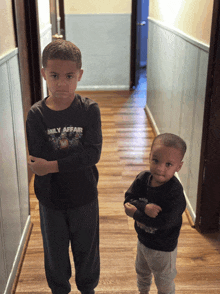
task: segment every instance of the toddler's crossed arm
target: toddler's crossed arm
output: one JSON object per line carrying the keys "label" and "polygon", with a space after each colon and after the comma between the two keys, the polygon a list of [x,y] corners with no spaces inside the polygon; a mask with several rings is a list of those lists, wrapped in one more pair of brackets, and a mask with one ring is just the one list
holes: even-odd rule
{"label": "toddler's crossed arm", "polygon": [[[145,214],[152,218],[156,218],[160,211],[161,213],[162,209],[162,208],[156,204],[150,203],[145,206],[145,211],[144,209]],[[134,214],[137,209],[135,206],[128,202],[124,204],[125,210],[125,212],[128,216],[133,217]]]}

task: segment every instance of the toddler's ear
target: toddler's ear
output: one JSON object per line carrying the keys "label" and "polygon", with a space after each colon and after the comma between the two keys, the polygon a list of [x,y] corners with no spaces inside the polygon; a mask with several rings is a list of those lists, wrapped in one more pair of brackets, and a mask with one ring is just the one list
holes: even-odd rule
{"label": "toddler's ear", "polygon": [[181,169],[184,162],[182,160],[179,166],[176,171],[177,172]]}

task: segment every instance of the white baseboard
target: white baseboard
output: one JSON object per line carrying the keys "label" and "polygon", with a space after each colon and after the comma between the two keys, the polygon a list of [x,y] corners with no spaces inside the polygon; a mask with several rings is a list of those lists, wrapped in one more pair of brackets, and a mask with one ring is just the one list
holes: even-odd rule
{"label": "white baseboard", "polygon": [[156,134],[157,135],[161,134],[160,133],[155,121],[151,112],[147,105],[145,107],[146,114],[147,112],[148,118],[149,118],[154,131]]}
{"label": "white baseboard", "polygon": [[78,85],[77,88],[78,91],[112,91],[116,90],[114,91],[120,90],[118,91],[128,90],[130,89],[129,86],[123,85],[110,85],[94,86],[82,86]]}
{"label": "white baseboard", "polygon": [[[152,126],[156,135],[159,135],[160,133],[155,121],[151,112],[147,105],[146,104],[145,108],[147,115],[150,120]],[[184,193],[187,205],[187,208],[191,216],[192,220],[194,223],[195,225],[196,216],[194,211],[192,207],[188,197],[187,196],[186,192],[184,190]],[[181,181],[178,174],[176,172],[176,176],[180,182],[181,182]]]}
{"label": "white baseboard", "polygon": [[29,215],[26,222],[20,242],[12,267],[11,272],[8,279],[5,290],[4,289],[4,294],[11,294],[12,289],[17,272],[18,267],[22,254],[27,235],[31,224],[31,216]]}

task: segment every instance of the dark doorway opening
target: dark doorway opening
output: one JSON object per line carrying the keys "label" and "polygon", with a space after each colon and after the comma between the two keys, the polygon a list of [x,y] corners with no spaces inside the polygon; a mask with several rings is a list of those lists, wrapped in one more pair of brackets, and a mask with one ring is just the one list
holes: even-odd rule
{"label": "dark doorway opening", "polygon": [[54,0],[50,0],[50,15],[52,27],[52,38],[53,40],[60,39],[65,39],[65,23],[64,4],[64,0],[58,0],[60,1]]}
{"label": "dark doorway opening", "polygon": [[[15,29],[17,46],[19,50],[19,63],[20,71],[23,102],[24,107],[26,107],[26,99],[31,99],[31,105],[38,101],[42,98],[42,83],[40,71],[41,66],[40,55],[40,49],[39,31],[38,10],[38,6],[36,0],[25,0],[13,0],[14,19]],[[30,91],[30,94],[27,98],[27,91]],[[26,115],[26,108],[24,112]]]}
{"label": "dark doorway opening", "polygon": [[[22,100],[23,105],[24,121],[26,121],[27,115],[30,108],[33,104],[42,98],[42,81],[40,71],[41,66],[40,55],[39,25],[38,20],[38,6],[36,0],[13,0],[12,2],[14,23],[15,35],[16,43],[16,47],[18,47],[19,63],[20,78],[21,82]],[[32,172],[28,167],[28,175],[29,183],[32,177]],[[27,153],[28,156],[28,150]]]}
{"label": "dark doorway opening", "polygon": [[139,84],[140,86],[140,77],[143,82],[143,78],[147,79],[146,78],[147,49],[148,27],[149,4],[149,0],[132,0],[132,8],[131,41],[131,58],[130,65],[131,63],[130,73],[131,71],[130,78],[130,89],[136,89]]}
{"label": "dark doorway opening", "polygon": [[219,225],[220,217],[220,168],[219,170],[220,162],[220,2],[217,0],[214,1],[211,33],[210,48],[207,81],[205,103],[204,112],[203,129],[201,153],[197,203],[196,220],[196,229],[203,233],[207,233],[218,232],[220,227]]}

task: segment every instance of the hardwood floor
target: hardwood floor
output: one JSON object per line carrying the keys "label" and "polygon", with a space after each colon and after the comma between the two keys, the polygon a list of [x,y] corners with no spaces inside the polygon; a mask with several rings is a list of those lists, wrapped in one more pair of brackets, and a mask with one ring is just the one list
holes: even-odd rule
{"label": "hardwood floor", "polygon": [[[100,221],[100,236],[101,270],[100,282],[95,292],[99,294],[137,294],[136,279],[134,267],[137,240],[133,225],[133,220],[125,215],[123,207],[124,193],[132,182],[137,174],[144,169],[148,169],[148,155],[154,134],[144,111],[146,96],[140,90],[133,93],[127,91],[120,92],[112,91],[110,92],[98,92],[80,93],[98,102],[101,110],[103,137],[104,141],[102,155],[98,167],[100,175],[99,186]],[[183,217],[183,224],[180,236],[177,262],[176,293],[185,294],[220,294],[220,239],[218,235],[209,235],[203,236],[191,227],[185,213]],[[30,186],[30,200],[33,228],[15,294],[46,294],[51,293],[46,282],[43,261],[43,252],[38,211],[38,202],[35,197],[33,189],[33,179]],[[79,293],[76,288],[74,281],[74,267],[72,263],[73,275],[71,281],[73,294]],[[156,294],[156,288],[153,282],[151,293]]]}

